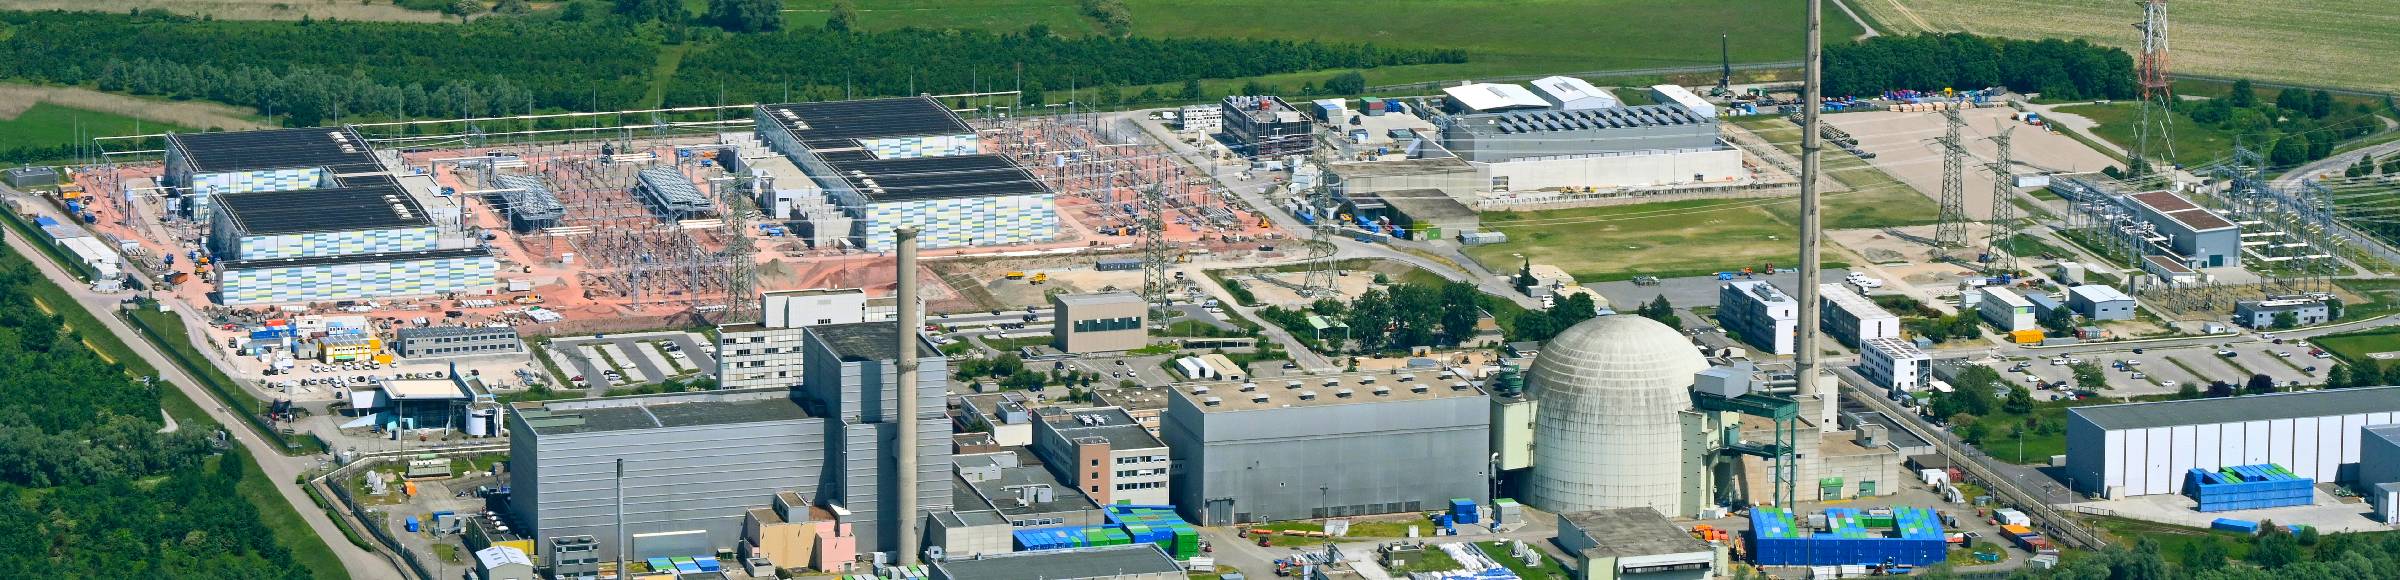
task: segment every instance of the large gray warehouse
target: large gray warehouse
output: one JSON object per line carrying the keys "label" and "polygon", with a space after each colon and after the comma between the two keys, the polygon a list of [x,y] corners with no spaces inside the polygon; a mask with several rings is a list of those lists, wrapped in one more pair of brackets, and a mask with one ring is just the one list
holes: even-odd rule
{"label": "large gray warehouse", "polygon": [[1631,107],[1599,109],[1518,111],[1461,115],[1447,118],[1442,135],[1444,146],[1463,159],[1476,162],[1493,162],[1599,153],[1663,150],[1714,150],[1720,148],[1716,120],[1696,115],[1679,105],[1646,105]]}
{"label": "large gray warehouse", "polygon": [[1488,395],[1469,383],[1441,383],[1434,374],[1402,371],[1297,377],[1258,383],[1207,383],[1176,387],[1162,424],[1172,463],[1170,493],[1185,519],[1204,525],[1367,515],[1439,509],[1451,498],[1487,499],[1490,413]]}
{"label": "large gray warehouse", "polygon": [[2322,481],[2352,481],[2357,477],[2362,431],[2367,426],[2392,424],[2400,413],[2400,386],[2295,392],[2239,397],[2081,407],[2069,410],[2067,474],[2075,490],[2113,498],[2182,492],[2190,468],[2213,470],[2232,465],[2277,464],[2297,475]]}

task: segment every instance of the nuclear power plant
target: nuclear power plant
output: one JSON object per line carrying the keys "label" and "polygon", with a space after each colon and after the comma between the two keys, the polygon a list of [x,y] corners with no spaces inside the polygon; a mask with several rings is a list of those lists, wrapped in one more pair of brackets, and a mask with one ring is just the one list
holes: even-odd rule
{"label": "nuclear power plant", "polygon": [[1900,477],[1901,454],[1879,442],[1885,435],[1881,426],[1842,414],[1829,426],[1802,416],[1801,409],[1817,395],[1799,395],[1792,375],[1763,370],[1744,360],[1709,361],[1687,337],[1665,325],[1643,317],[1618,315],[1585,320],[1544,344],[1529,373],[1528,398],[1534,408],[1532,464],[1522,482],[1528,504],[1555,513],[1645,507],[1673,517],[1697,517],[1719,506],[1789,505],[1794,501],[1852,497],[1894,492]]}

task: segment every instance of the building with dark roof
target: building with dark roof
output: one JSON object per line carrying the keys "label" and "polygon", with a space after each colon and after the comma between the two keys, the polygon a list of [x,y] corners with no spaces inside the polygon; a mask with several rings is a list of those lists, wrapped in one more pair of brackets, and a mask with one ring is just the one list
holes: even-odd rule
{"label": "building with dark roof", "polygon": [[2176,193],[2167,191],[2154,191],[2123,196],[2119,199],[2138,219],[2153,226],[2166,239],[2162,245],[2176,254],[2180,262],[2192,268],[2222,267],[2239,265],[2242,243],[2240,227],[2232,222]]}
{"label": "building with dark roof", "polygon": [[1180,580],[1188,575],[1174,559],[1154,543],[1137,543],[1128,545],[995,554],[933,562],[931,577],[935,580]]}
{"label": "building with dark roof", "polygon": [[1716,120],[1695,114],[1679,105],[1646,105],[1629,107],[1570,110],[1541,110],[1459,115],[1443,119],[1442,145],[1466,161],[1495,162],[1566,155],[1656,150],[1713,149],[1720,147]]}
{"label": "building with dark roof", "polygon": [[1718,564],[1715,549],[1678,527],[1657,511],[1646,507],[1560,513],[1556,544],[1577,559],[1577,569],[1585,572],[1582,578],[1595,579],[1635,578],[1710,578]]}
{"label": "building with dark roof", "polygon": [[175,204],[190,218],[206,221],[215,195],[264,191],[279,191],[335,187],[334,176],[384,172],[367,139],[349,127],[320,127],[232,132],[194,133],[171,133],[166,136],[165,173],[162,184],[170,189]]}
{"label": "building with dark roof", "polygon": [[2400,386],[2290,392],[2249,396],[2078,407],[2068,410],[2066,475],[2075,490],[2111,498],[2183,492],[2190,469],[2215,470],[2234,465],[2277,464],[2300,476],[2324,482],[2355,481],[2363,427],[2400,422]]}
{"label": "building with dark roof", "polygon": [[851,221],[829,225],[846,229],[835,236],[856,247],[877,251],[892,249],[892,229],[907,224],[920,228],[920,246],[928,249],[1034,243],[1052,240],[1059,228],[1054,192],[1010,158],[985,154],[976,131],[929,96],[848,101],[762,105],[757,109],[759,136],[774,150],[786,157],[822,189],[824,197]]}
{"label": "building with dark roof", "polygon": [[1315,144],[1313,134],[1314,126],[1308,117],[1278,97],[1272,96],[1228,96],[1220,102],[1222,136],[1235,154],[1259,160],[1278,159],[1287,156],[1308,154]]}
{"label": "building with dark roof", "polygon": [[356,179],[334,188],[223,194],[216,196],[217,210],[210,215],[209,250],[217,260],[232,261],[425,251],[439,248],[439,229],[416,199],[388,177]]}
{"label": "building with dark roof", "polygon": [[[796,489],[808,494],[820,489],[839,450],[825,445],[830,419],[817,416],[789,389],[756,389],[519,403],[507,412],[511,457],[509,511],[515,528],[545,547],[550,538],[577,536],[617,537],[614,514],[616,460],[624,460],[624,532],[633,539],[629,558],[713,554],[716,547],[736,544],[747,510],[770,502],[778,492]],[[598,549],[603,560],[617,558],[617,542],[602,542]]]}
{"label": "building with dark roof", "polygon": [[1037,419],[1033,424],[1033,452],[1051,467],[1057,477],[1103,503],[1128,502],[1139,505],[1169,505],[1168,447],[1125,409],[1113,407],[1066,409],[1052,407],[1036,409]]}

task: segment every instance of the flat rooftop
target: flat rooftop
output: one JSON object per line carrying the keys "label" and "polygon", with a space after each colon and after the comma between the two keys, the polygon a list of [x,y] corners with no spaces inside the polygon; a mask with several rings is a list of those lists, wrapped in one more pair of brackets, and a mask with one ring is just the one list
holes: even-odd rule
{"label": "flat rooftop", "polygon": [[586,399],[576,399],[515,404],[512,409],[539,435],[628,431],[699,426],[773,422],[805,419],[811,417],[787,388],[769,388]]}
{"label": "flat rooftop", "polygon": [[1052,190],[1008,157],[978,154],[890,159],[857,158],[828,160],[840,177],[871,201],[887,201],[1016,195],[1048,193]]}
{"label": "flat rooftop", "polygon": [[432,326],[428,327],[413,327],[396,329],[395,334],[402,339],[471,336],[503,335],[516,336],[516,329],[508,326]]}
{"label": "flat rooftop", "polygon": [[248,236],[423,227],[433,226],[425,209],[395,181],[387,177],[345,181],[342,187],[306,190],[220,194],[216,196],[218,207]]}
{"label": "flat rooftop", "polygon": [[454,248],[407,252],[399,252],[246,260],[221,262],[216,265],[222,270],[239,270],[385,262],[435,260],[441,259],[488,256],[489,252],[481,248]]}
{"label": "flat rooftop", "polygon": [[[862,322],[854,323],[809,326],[806,331],[814,336],[845,362],[898,360],[898,328],[896,322]],[[928,358],[943,356],[920,337],[917,341],[920,349],[919,356]]]}
{"label": "flat rooftop", "polygon": [[2101,284],[2085,284],[2067,289],[2070,295],[2079,296],[2088,301],[2097,302],[2103,302],[2125,300],[2132,300],[2134,299],[2112,286]]}
{"label": "flat rooftop", "polygon": [[1477,212],[1438,189],[1404,189],[1362,194],[1353,197],[1373,197],[1414,221],[1427,221],[1478,218]]}
{"label": "flat rooftop", "polygon": [[1165,444],[1134,420],[1125,409],[1114,407],[1067,409],[1052,408],[1043,410],[1042,420],[1069,440],[1094,437],[1104,440],[1115,450],[1163,448]]}
{"label": "flat rooftop", "polygon": [[2236,227],[2234,224],[2218,216],[2213,212],[2195,204],[2179,194],[2167,191],[2154,191],[2128,195],[2127,198],[2195,231],[2204,231]]}
{"label": "flat rooftop", "polygon": [[2145,261],[2168,272],[2176,274],[2185,274],[2194,272],[2190,267],[2165,256],[2149,255],[2144,257]]}
{"label": "flat rooftop", "polygon": [[1093,395],[1096,404],[1119,407],[1131,410],[1164,410],[1173,387],[1135,387],[1109,390],[1094,390]]}
{"label": "flat rooftop", "polygon": [[1713,121],[1693,113],[1682,105],[1663,104],[1599,109],[1519,111],[1464,115],[1454,118],[1452,127],[1481,134],[1525,134],[1555,132],[1622,129],[1652,127],[1713,125]]}
{"label": "flat rooftop", "polygon": [[1100,293],[1060,294],[1053,298],[1061,304],[1072,306],[1125,305],[1147,305],[1141,296],[1130,292],[1105,292]]}
{"label": "flat rooftop", "polygon": [[[1339,163],[1332,164],[1329,171],[1335,175],[1350,179],[1381,177],[1429,176],[1448,176],[1463,173],[1472,173],[1475,169],[1473,165],[1457,157],[1446,156],[1404,160]],[[1472,180],[1460,177],[1462,185]]]}
{"label": "flat rooftop", "polygon": [[1692,537],[1689,532],[1676,526],[1657,511],[1646,507],[1637,507],[1567,513],[1557,516],[1572,523],[1597,544],[1585,552],[1595,555],[1623,558],[1643,556],[1708,552],[1712,550],[1706,543]]}
{"label": "flat rooftop", "polygon": [[2073,408],[2068,412],[2104,429],[2113,430],[2344,415],[2377,412],[2400,411],[2400,387],[2375,387],[2279,393],[2221,398],[2090,406]]}
{"label": "flat rooftop", "polygon": [[1772,304],[1790,302],[1794,300],[1767,280],[1739,280],[1726,283],[1730,287],[1736,289],[1739,293],[1750,296],[1761,303]]}
{"label": "flat rooftop", "polygon": [[181,149],[196,171],[206,173],[314,167],[326,167],[336,174],[375,172],[384,170],[365,138],[348,127],[317,127],[233,132],[173,133],[168,136],[170,147]]}
{"label": "flat rooftop", "polygon": [[1184,571],[1173,558],[1155,544],[1141,543],[1127,545],[982,555],[972,558],[939,561],[932,565],[940,576],[954,580],[1075,580],[1158,574],[1183,575]]}
{"label": "flat rooftop", "polygon": [[974,130],[955,114],[930,97],[892,98],[761,105],[765,114],[811,148],[853,146],[855,140],[938,135],[972,134]]}
{"label": "flat rooftop", "polygon": [[[1061,482],[1041,463],[1034,459],[1031,453],[1020,448],[996,454],[958,455],[956,459],[962,467],[983,467],[994,463],[989,456],[1014,455],[1015,461],[1000,461],[999,478],[968,483],[963,476],[954,474],[954,482],[971,486],[977,498],[976,506],[987,506],[1003,515],[1016,515],[1095,510],[1100,509],[1099,504],[1075,487]],[[1052,492],[1049,501],[1025,501],[1022,488],[1047,486]]]}
{"label": "flat rooftop", "polygon": [[1862,345],[1883,351],[1897,359],[1929,359],[1929,355],[1911,342],[1897,338],[1885,337],[1877,337],[1864,340]]}
{"label": "flat rooftop", "polygon": [[1820,295],[1836,307],[1851,314],[1856,319],[1891,318],[1896,317],[1871,299],[1854,292],[1839,284],[1820,284]]}
{"label": "flat rooftop", "polygon": [[1298,110],[1276,96],[1235,96],[1227,96],[1220,104],[1232,106],[1253,123],[1268,123],[1279,122],[1280,113],[1298,113]]}
{"label": "flat rooftop", "polygon": [[1291,376],[1243,382],[1225,381],[1187,383],[1173,388],[1177,397],[1188,401],[1203,412],[1251,411],[1295,407],[1367,404],[1484,396],[1482,388],[1462,380],[1443,380],[1438,371],[1385,371],[1306,376]]}

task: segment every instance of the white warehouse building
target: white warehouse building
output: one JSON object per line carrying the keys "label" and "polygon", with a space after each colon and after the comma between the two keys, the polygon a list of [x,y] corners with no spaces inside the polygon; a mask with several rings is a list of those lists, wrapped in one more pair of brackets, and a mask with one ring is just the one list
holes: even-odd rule
{"label": "white warehouse building", "polygon": [[1860,371],[1862,376],[1878,386],[1903,391],[1913,391],[1924,385],[1929,376],[1926,371],[1931,359],[1928,354],[1911,343],[1895,337],[1879,337],[1867,339],[1862,343]]}
{"label": "white warehouse building", "polygon": [[2295,392],[2241,397],[2094,406],[2071,409],[2068,421],[2066,474],[2075,491],[2100,494],[2107,498],[2182,493],[2190,468],[2213,470],[2232,465],[2277,464],[2297,475],[2324,482],[2356,480],[2364,427],[2394,423],[2400,412],[2400,386]]}

